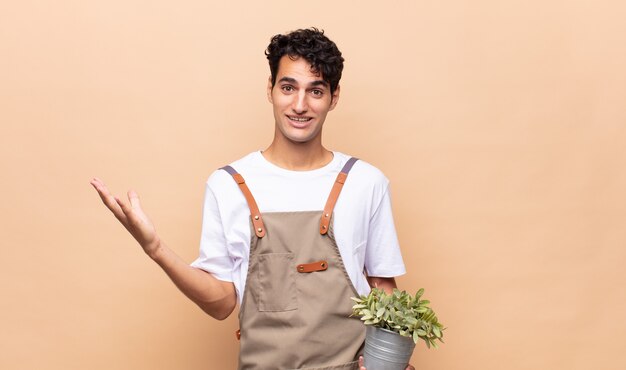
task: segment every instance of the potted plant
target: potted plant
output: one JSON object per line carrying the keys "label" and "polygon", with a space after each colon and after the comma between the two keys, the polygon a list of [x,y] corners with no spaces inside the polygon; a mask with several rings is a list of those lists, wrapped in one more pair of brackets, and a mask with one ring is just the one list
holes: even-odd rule
{"label": "potted plant", "polygon": [[413,296],[404,291],[394,289],[391,295],[378,288],[373,288],[369,294],[351,298],[355,303],[352,316],[359,316],[367,327],[364,354],[364,365],[369,370],[405,370],[417,341],[422,339],[428,348],[433,347],[438,348],[437,341],[442,342],[444,326],[439,322],[433,310],[428,306],[430,301],[420,299],[425,289],[421,289]]}

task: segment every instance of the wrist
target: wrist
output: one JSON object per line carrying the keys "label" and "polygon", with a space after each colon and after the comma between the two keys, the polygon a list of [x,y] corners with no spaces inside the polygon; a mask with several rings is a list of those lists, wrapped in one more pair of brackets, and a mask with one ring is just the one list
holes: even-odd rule
{"label": "wrist", "polygon": [[160,238],[157,237],[157,238],[149,243],[143,248],[145,253],[153,260],[157,260],[163,248]]}

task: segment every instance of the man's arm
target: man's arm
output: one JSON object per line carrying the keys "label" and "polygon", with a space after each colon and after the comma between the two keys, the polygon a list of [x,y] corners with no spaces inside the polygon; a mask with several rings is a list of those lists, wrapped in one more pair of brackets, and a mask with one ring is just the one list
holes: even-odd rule
{"label": "man's arm", "polygon": [[160,247],[149,255],[165,272],[179,289],[182,292],[195,303],[205,312],[216,319],[221,320],[226,319],[232,312],[236,305],[236,295],[233,283],[219,280],[209,273],[203,270],[197,268],[191,267],[162,242],[160,242]]}
{"label": "man's arm", "polygon": [[181,291],[204,311],[211,316],[219,320],[227,318],[236,306],[236,295],[233,283],[219,280],[209,273],[190,266],[172,251],[159,237],[152,223],[141,208],[138,195],[133,191],[128,192],[129,204],[125,203],[119,198],[111,194],[102,181],[96,178],[90,182],[98,193],[106,206],[137,241],[141,246],[146,254],[160,266]]}

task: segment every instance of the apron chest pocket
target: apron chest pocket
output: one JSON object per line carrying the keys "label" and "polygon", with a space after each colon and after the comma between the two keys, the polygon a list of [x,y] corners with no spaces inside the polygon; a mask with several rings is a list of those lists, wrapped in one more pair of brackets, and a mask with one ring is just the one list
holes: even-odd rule
{"label": "apron chest pocket", "polygon": [[258,284],[257,299],[259,311],[279,312],[293,310],[297,310],[297,292],[295,279],[296,271],[293,253],[268,253],[268,254],[258,254]]}

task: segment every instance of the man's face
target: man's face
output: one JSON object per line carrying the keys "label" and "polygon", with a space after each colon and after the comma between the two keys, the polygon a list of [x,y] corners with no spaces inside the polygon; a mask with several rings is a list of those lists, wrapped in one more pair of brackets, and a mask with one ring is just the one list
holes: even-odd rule
{"label": "man's face", "polygon": [[276,135],[280,135],[291,142],[304,143],[320,139],[323,124],[327,114],[336,106],[339,96],[339,86],[331,96],[330,85],[322,78],[321,74],[316,74],[311,71],[311,65],[303,58],[292,59],[287,56],[283,56],[279,63],[275,84],[272,88],[271,77],[268,83],[268,100],[272,103],[276,126]]}

